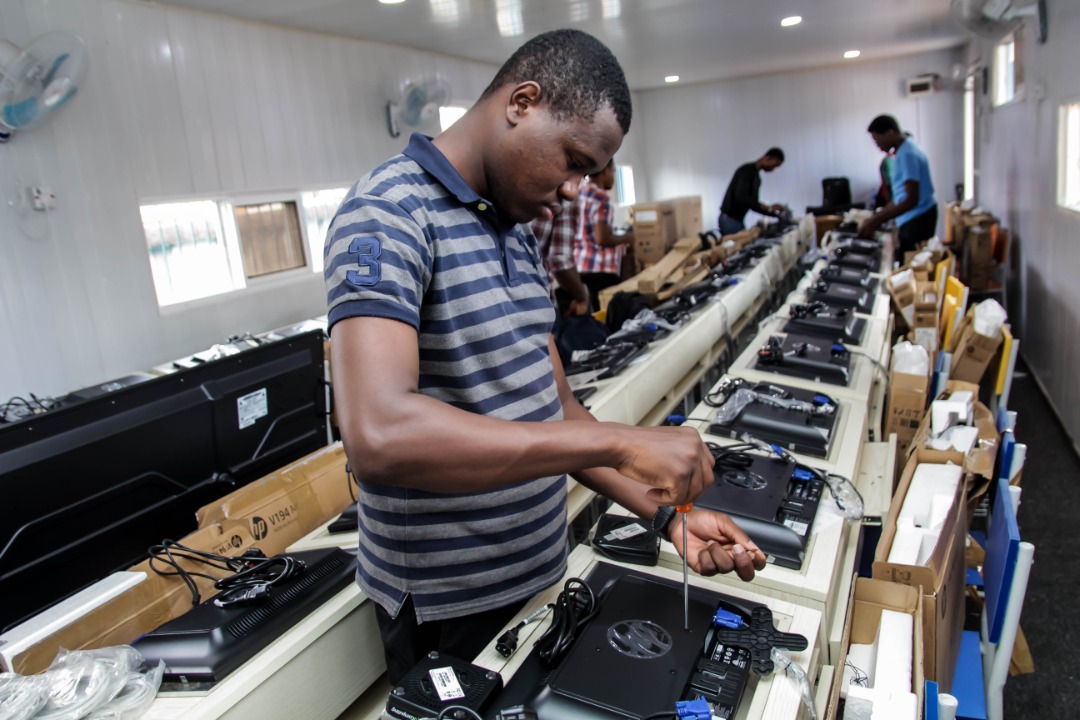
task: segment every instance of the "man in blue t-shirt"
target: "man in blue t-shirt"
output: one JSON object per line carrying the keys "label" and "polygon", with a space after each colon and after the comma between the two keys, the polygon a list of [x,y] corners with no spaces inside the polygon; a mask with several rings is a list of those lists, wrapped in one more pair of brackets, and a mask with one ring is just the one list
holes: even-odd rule
{"label": "man in blue t-shirt", "polygon": [[902,132],[896,119],[889,115],[880,115],[870,123],[868,130],[878,147],[885,153],[894,152],[891,181],[893,201],[861,224],[858,231],[861,236],[870,237],[887,221],[895,218],[899,231],[899,248],[901,253],[915,250],[920,242],[926,241],[936,233],[937,221],[937,205],[927,157],[909,136]]}

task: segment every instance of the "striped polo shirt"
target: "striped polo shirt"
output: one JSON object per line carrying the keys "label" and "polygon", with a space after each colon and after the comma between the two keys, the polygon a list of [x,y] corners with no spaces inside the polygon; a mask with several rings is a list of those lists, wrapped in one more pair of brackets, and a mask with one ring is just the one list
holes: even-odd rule
{"label": "striped polo shirt", "polygon": [[[466,411],[511,421],[554,421],[563,418],[547,345],[555,314],[537,244],[528,226],[503,224],[491,204],[473,190],[428,138],[414,134],[405,151],[361,179],[350,191],[329,228],[325,249],[330,328],[345,317],[374,316],[406,322],[418,330],[420,392]],[[409,594],[420,622],[452,618],[500,607],[528,597],[556,582],[564,573],[566,546],[566,476],[540,478],[483,492],[441,493],[392,486],[364,485],[364,457],[352,457],[350,462],[360,482],[358,580],[365,592],[395,617]]]}

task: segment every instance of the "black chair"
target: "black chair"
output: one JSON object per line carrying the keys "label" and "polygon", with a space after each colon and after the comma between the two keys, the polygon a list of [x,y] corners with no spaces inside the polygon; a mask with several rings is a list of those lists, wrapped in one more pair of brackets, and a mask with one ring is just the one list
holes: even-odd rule
{"label": "black chair", "polygon": [[852,202],[850,183],[848,177],[829,177],[822,180],[823,201],[821,206],[807,206],[807,213],[817,216],[828,215],[841,215],[857,205]]}

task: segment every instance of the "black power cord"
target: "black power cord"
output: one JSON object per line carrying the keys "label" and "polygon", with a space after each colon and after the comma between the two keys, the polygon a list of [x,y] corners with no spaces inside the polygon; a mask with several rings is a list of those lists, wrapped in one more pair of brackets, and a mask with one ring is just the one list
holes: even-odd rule
{"label": "black power cord", "polygon": [[538,656],[542,663],[550,667],[557,663],[571,646],[581,628],[595,615],[599,608],[596,594],[584,580],[575,577],[568,579],[554,604],[551,625],[537,641]]}
{"label": "black power cord", "polygon": [[[160,576],[179,576],[188,588],[192,596],[192,605],[201,604],[202,598],[194,578],[201,578],[213,581],[214,587],[222,591],[213,599],[216,605],[223,607],[265,599],[273,586],[295,577],[305,570],[304,562],[288,556],[276,556],[269,558],[258,548],[249,548],[241,556],[231,557],[194,549],[168,539],[161,543],[148,548],[151,569]],[[181,559],[232,574],[223,578],[187,569],[179,564]],[[158,565],[165,565],[173,570],[163,569]]]}

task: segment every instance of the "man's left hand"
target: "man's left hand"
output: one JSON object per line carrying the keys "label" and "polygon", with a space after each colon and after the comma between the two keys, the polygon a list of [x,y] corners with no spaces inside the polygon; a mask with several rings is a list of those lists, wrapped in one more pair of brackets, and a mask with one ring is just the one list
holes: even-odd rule
{"label": "man's left hand", "polygon": [[[733,571],[744,581],[752,580],[756,571],[765,568],[766,556],[732,520],[725,514],[702,509],[694,509],[685,517],[679,513],[670,525],[670,533],[673,543],[680,554],[685,554],[689,565],[694,571],[703,576],[728,573]],[[682,547],[682,522],[687,522],[688,540],[688,554]]]}

